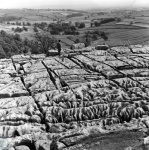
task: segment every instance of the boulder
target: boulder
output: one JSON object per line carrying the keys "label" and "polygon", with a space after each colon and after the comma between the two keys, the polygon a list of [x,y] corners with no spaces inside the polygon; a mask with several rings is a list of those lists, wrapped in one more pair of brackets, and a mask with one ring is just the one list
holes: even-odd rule
{"label": "boulder", "polygon": [[67,130],[65,128],[60,125],[53,124],[52,126],[50,123],[48,124],[47,125],[49,129],[48,131],[51,133],[58,133],[65,132]]}
{"label": "boulder", "polygon": [[41,118],[39,116],[35,115],[33,115],[30,119],[31,122],[34,122],[41,123]]}
{"label": "boulder", "polygon": [[149,128],[149,116],[143,115],[143,117],[139,119],[139,120],[138,124],[139,122],[138,126],[142,124],[145,125],[146,128]]}
{"label": "boulder", "polygon": [[11,147],[9,148],[7,149],[9,150],[16,150],[12,147]]}
{"label": "boulder", "polygon": [[75,145],[73,144],[78,144],[78,143],[87,136],[83,135],[73,136],[75,135],[71,136],[68,136],[68,139],[67,137],[62,139],[62,140],[59,141],[63,143],[64,143],[68,146]]}
{"label": "boulder", "polygon": [[22,146],[17,146],[16,145],[15,150],[30,150],[29,147],[25,146],[26,145],[20,145]]}
{"label": "boulder", "polygon": [[148,145],[149,143],[149,136],[143,139],[143,141],[144,145]]}
{"label": "boulder", "polygon": [[71,45],[70,49],[74,50],[75,49],[80,49],[85,47],[85,44],[83,43],[79,43]]}
{"label": "boulder", "polygon": [[66,147],[63,143],[59,142],[57,142],[58,148],[59,150],[65,148]]}
{"label": "boulder", "polygon": [[45,140],[38,140],[35,144],[36,150],[50,150],[50,147],[51,141]]}

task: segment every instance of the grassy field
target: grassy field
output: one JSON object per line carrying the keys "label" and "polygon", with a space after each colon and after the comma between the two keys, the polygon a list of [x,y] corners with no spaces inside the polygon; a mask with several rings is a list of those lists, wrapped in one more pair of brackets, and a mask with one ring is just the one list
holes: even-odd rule
{"label": "grassy field", "polygon": [[[21,17],[23,18],[19,21],[26,22],[30,22],[31,24],[45,22],[50,23],[55,22],[57,22],[52,19],[63,20],[67,22],[71,21],[73,25],[76,22],[84,22],[86,26],[85,28],[81,29],[79,29],[80,35],[78,36],[72,36],[74,40],[71,40],[66,37],[71,36],[69,35],[65,35],[53,36],[59,39],[61,39],[63,43],[62,45],[64,48],[68,48],[73,42],[76,38],[80,38],[82,36],[88,31],[92,31],[96,30],[103,31],[107,34],[108,38],[108,41],[105,41],[102,39],[97,40],[92,43],[92,45],[105,43],[111,45],[109,46],[123,45],[127,43],[126,40],[128,40],[133,44],[141,43],[149,40],[149,12],[142,11],[140,12],[132,12],[126,15],[124,12],[124,14],[119,12],[106,13],[105,15],[98,15],[93,11],[89,11],[85,13],[84,12],[82,17],[77,17],[67,18],[67,15],[70,15],[75,12],[73,12],[64,10],[31,10],[27,9],[17,10],[18,9],[14,10],[9,9],[11,10],[0,10],[0,15],[1,17],[6,16],[12,16]],[[115,21],[110,23],[104,24],[98,27],[90,27],[90,24],[93,19],[110,18],[112,17],[119,17],[123,20],[120,22]],[[26,38],[32,39],[34,35],[33,27],[31,26],[32,27],[27,27],[29,32],[25,32],[19,33],[22,38],[28,37]],[[12,31],[12,27],[17,27],[4,24],[0,24],[0,29],[12,34],[16,34]],[[130,25],[131,21],[132,22],[134,23]],[[123,17],[126,16],[129,15],[129,17]],[[87,19],[84,18],[87,17]]]}
{"label": "grassy field", "polygon": [[[116,132],[114,133],[101,136],[101,135],[94,137],[90,137],[84,140],[82,140],[82,146],[81,148],[77,147],[77,148],[79,150],[87,149],[92,150],[130,150],[125,148],[133,147],[136,150],[140,150],[141,148],[145,150],[145,147],[146,147],[147,150],[149,146],[143,146],[141,141],[139,140],[144,137],[142,132],[124,131],[121,131],[123,132]],[[75,150],[76,148],[76,147],[74,148],[70,149],[72,150]]]}

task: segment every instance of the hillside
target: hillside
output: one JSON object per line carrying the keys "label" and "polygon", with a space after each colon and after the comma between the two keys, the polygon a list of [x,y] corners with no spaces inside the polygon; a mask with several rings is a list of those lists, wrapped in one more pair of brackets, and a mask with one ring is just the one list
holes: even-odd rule
{"label": "hillside", "polygon": [[0,59],[0,110],[1,114],[0,121],[0,134],[1,150],[8,146],[12,150],[24,149],[31,150],[49,150],[52,145],[56,146],[56,142],[60,150],[77,149],[122,150],[129,148],[136,149],[147,147],[143,142],[144,135],[148,136],[149,119],[147,115],[149,114],[148,90],[149,86],[149,74],[148,70],[149,64],[149,45],[131,45],[131,50],[127,47],[114,47],[106,51],[102,50],[96,50],[94,46],[72,51],[67,48],[61,58],[57,56],[50,56],[46,58],[44,54],[36,55],[15,55],[10,59]]}

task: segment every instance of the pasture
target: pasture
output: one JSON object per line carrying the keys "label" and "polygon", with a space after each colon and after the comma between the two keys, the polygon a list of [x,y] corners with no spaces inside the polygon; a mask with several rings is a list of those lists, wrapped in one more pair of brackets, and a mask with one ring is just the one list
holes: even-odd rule
{"label": "pasture", "polygon": [[[77,39],[75,38],[80,38],[85,35],[86,31],[95,31],[93,30],[103,31],[107,34],[108,38],[107,42],[102,39],[97,40],[91,43],[94,45],[97,44],[105,43],[110,45],[111,46],[121,45],[125,45],[127,40],[129,40],[131,44],[141,43],[149,40],[149,29],[148,31],[149,25],[149,12],[142,11],[138,13],[133,11],[130,13],[125,14],[119,11],[117,12],[115,11],[107,12],[103,15],[97,15],[98,11],[95,11],[91,10],[83,13],[83,16],[77,17],[67,18],[67,15],[70,15],[77,12],[73,11],[61,10],[49,10],[51,9],[43,10],[38,9],[32,10],[28,9],[14,10],[9,9],[11,10],[0,10],[0,16],[12,16],[21,17],[21,22],[25,22],[26,23],[28,22],[32,24],[37,23],[45,22],[49,24],[50,23],[55,23],[58,21],[62,20],[66,22],[71,22],[73,26],[76,22],[84,22],[86,27],[82,29],[77,29],[80,34],[79,36],[67,35],[52,35],[55,37],[62,40],[63,42],[62,46],[64,47],[68,47]],[[91,22],[94,20],[104,18],[110,18],[112,17],[120,17],[122,21],[118,22],[116,21],[100,25],[99,27],[90,27]],[[33,26],[29,26],[31,27],[27,27],[29,32],[25,32],[19,33],[23,39],[24,38],[26,37],[30,39],[34,36]],[[14,32],[10,29],[13,27],[15,28],[16,26],[12,26],[4,24],[0,24],[0,29],[12,34],[14,34]],[[68,39],[69,36],[71,36],[73,40]]]}

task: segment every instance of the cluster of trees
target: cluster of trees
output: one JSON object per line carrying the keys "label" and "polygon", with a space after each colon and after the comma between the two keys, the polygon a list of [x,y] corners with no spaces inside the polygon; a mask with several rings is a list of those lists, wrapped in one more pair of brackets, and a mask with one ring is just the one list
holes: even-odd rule
{"label": "cluster of trees", "polygon": [[21,17],[9,16],[2,16],[4,17],[0,17],[0,23],[2,23],[8,21],[21,20],[22,18]]}
{"label": "cluster of trees", "polygon": [[103,38],[105,41],[109,39],[108,38],[107,34],[103,31],[96,30],[94,31],[90,31],[86,32],[86,35],[89,35],[92,39],[94,41],[100,39],[98,38]]}
{"label": "cluster of trees", "polygon": [[104,24],[115,21],[117,19],[113,18],[105,18],[101,20],[100,23],[103,24]]}
{"label": "cluster of trees", "polygon": [[81,13],[73,13],[69,15],[67,15],[67,18],[78,17],[80,17],[84,15]]}
{"label": "cluster of trees", "polygon": [[38,29],[37,28],[37,27],[42,30],[45,30],[46,29],[48,25],[47,22],[43,22],[39,23],[35,23],[34,25],[34,28]]}
{"label": "cluster of trees", "polygon": [[38,28],[44,31],[50,32],[53,35],[58,35],[62,34],[67,35],[79,35],[79,32],[76,30],[79,29],[84,28],[85,27],[85,23],[77,22],[76,21],[75,25],[71,25],[73,24],[70,22],[69,23],[61,22],[47,24],[47,22],[42,22],[40,23],[35,23],[34,26],[34,32],[38,32]]}
{"label": "cluster of trees", "polygon": [[34,26],[33,30],[35,30],[33,31],[37,33],[38,31],[37,26]]}
{"label": "cluster of trees", "polygon": [[20,54],[29,52],[29,51],[34,54],[44,53],[47,54],[49,49],[57,47],[56,46],[57,40],[54,38],[53,38],[46,34],[36,34],[34,40],[28,40],[27,38],[23,39],[22,40],[19,34],[11,35],[13,34],[7,34],[5,31],[1,30],[0,33],[0,40],[1,38],[0,45],[0,58],[3,54],[3,57],[10,57],[15,54]]}
{"label": "cluster of trees", "polygon": [[24,25],[22,28],[18,27],[17,28],[13,28],[11,29],[15,32],[19,32],[20,33],[24,31],[28,32],[26,31],[28,31],[28,27],[27,29]]}
{"label": "cluster of trees", "polygon": [[[25,47],[23,44],[23,42],[21,38],[20,39],[20,35],[16,34],[15,35],[7,34],[5,31],[1,30],[0,33],[0,37],[1,39],[0,44],[3,50],[4,55],[7,57],[7,56],[9,57],[14,54],[18,54],[23,52],[23,50]],[[2,54],[2,49],[1,52]]]}
{"label": "cluster of trees", "polygon": [[79,22],[75,22],[75,26],[80,29],[83,28],[85,28],[85,23]]}
{"label": "cluster of trees", "polygon": [[66,9],[66,11],[77,12],[82,13],[86,13],[86,11],[80,10],[68,9]]}
{"label": "cluster of trees", "polygon": [[94,21],[94,18],[91,23],[91,27],[95,26],[96,27],[101,26],[99,25],[104,24],[115,21],[120,21],[122,19],[118,18],[101,18],[103,19],[98,19]]}
{"label": "cluster of trees", "polygon": [[54,35],[59,35],[61,33],[67,35],[77,35],[80,33],[76,30],[78,29],[73,25],[70,24],[72,23],[62,23],[60,24],[54,23],[50,24],[49,23],[48,29],[49,29],[51,34]]}
{"label": "cluster of trees", "polygon": [[27,22],[28,23],[23,22],[23,23],[16,21],[18,22],[11,22],[7,21],[8,26],[9,24],[14,25],[23,26],[21,25],[26,26],[31,26],[31,23]]}
{"label": "cluster of trees", "polygon": [[[57,40],[53,37],[52,37],[48,34],[44,33],[42,34],[36,33],[35,36],[34,40],[28,40],[27,38],[23,39],[22,40],[19,34],[11,35],[12,34],[8,34],[4,31],[2,29],[0,32],[0,40],[1,38],[0,45],[0,55],[4,54],[2,55],[5,57],[9,57],[15,54],[18,54],[30,52],[34,54],[44,53],[48,55],[48,51],[51,49],[55,49],[56,47]],[[97,40],[101,37],[105,40],[109,39],[108,38],[105,32],[101,32],[101,31],[96,30],[91,32],[90,31],[86,32],[84,36],[80,38],[75,40],[75,44],[76,43],[82,42],[85,43],[85,46],[89,46],[91,43],[91,41]]]}

